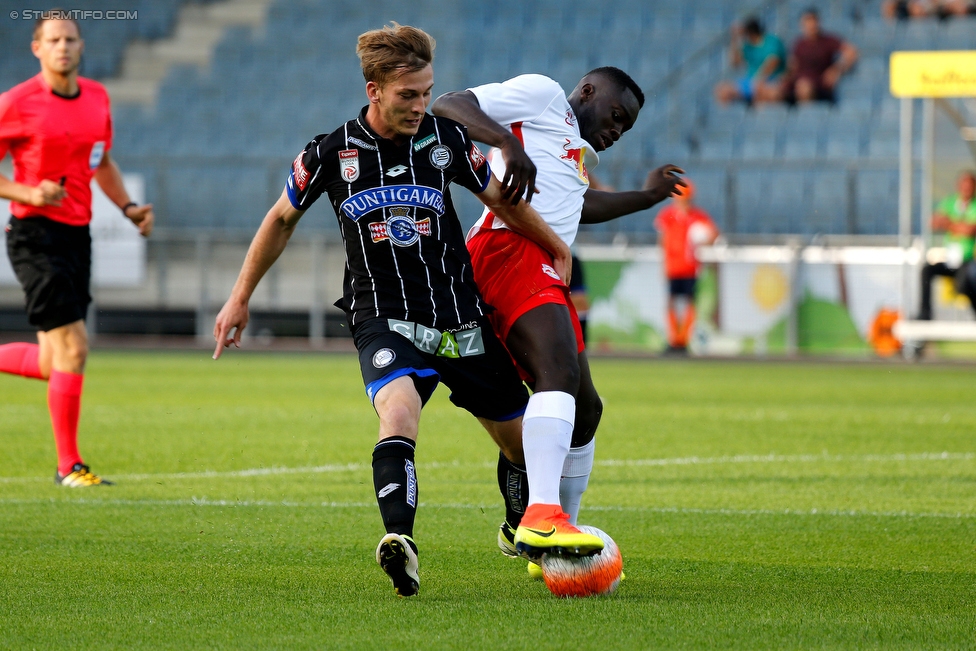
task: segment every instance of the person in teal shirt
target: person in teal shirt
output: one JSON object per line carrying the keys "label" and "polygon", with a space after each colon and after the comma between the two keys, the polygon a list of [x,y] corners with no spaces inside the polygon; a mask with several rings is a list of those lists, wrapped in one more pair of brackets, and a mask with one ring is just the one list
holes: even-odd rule
{"label": "person in teal shirt", "polygon": [[781,39],[772,34],[767,34],[761,22],[756,17],[750,17],[741,25],[733,25],[730,46],[730,63],[733,68],[746,67],[746,75],[736,82],[727,81],[719,83],[715,90],[716,99],[723,104],[741,100],[750,103],[778,101],[779,97],[775,81],[785,72],[787,55],[785,47]]}
{"label": "person in teal shirt", "polygon": [[930,320],[932,316],[931,301],[931,281],[936,276],[944,276],[953,277],[956,291],[967,296],[976,312],[976,265],[973,261],[974,245],[976,238],[976,174],[970,171],[965,171],[959,175],[957,182],[957,192],[946,197],[936,205],[931,222],[933,232],[944,232],[943,240],[946,254],[944,262],[923,265],[922,278],[921,305],[918,318],[922,320]]}

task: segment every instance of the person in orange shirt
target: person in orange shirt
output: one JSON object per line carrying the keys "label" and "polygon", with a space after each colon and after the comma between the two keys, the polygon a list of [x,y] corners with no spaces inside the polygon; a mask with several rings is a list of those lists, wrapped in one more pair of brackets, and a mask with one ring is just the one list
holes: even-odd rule
{"label": "person in orange shirt", "polygon": [[694,298],[700,264],[696,255],[696,247],[713,243],[718,236],[719,231],[707,213],[692,203],[695,191],[693,183],[685,176],[686,187],[677,186],[672,203],[662,209],[655,220],[655,227],[659,232],[664,255],[665,271],[669,286],[668,313],[668,348],[669,352],[686,353],[695,318]]}

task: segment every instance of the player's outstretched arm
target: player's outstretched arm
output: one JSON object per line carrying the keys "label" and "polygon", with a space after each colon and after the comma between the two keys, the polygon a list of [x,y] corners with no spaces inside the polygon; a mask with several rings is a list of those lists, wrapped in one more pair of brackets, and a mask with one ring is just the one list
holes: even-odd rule
{"label": "player's outstretched arm", "polygon": [[605,222],[619,217],[650,208],[673,194],[677,186],[685,186],[684,182],[678,174],[684,174],[683,170],[673,165],[666,165],[650,171],[642,189],[637,191],[612,192],[600,191],[590,189],[586,191],[581,216],[581,223],[591,224]]}
{"label": "player's outstretched arm", "polygon": [[553,266],[562,281],[568,285],[572,271],[572,254],[569,248],[542,218],[534,208],[525,201],[521,201],[514,206],[503,196],[501,184],[495,177],[491,175],[488,187],[478,197],[495,215],[514,231],[533,241],[553,255]]}
{"label": "player's outstretched arm", "polygon": [[431,106],[431,111],[436,115],[452,119],[466,126],[470,136],[474,140],[500,149],[506,164],[506,171],[501,183],[503,198],[514,206],[523,196],[529,203],[537,191],[535,184],[537,168],[525,152],[521,142],[514,134],[487,115],[482,109],[476,95],[468,90],[450,92],[438,97]]}
{"label": "player's outstretched arm", "polygon": [[152,204],[137,205],[132,202],[124,185],[120,169],[106,151],[94,175],[95,179],[106,196],[122,210],[124,215],[136,226],[143,237],[148,237],[153,229],[154,221],[154,216]]}
{"label": "player's outstretched arm", "polygon": [[249,319],[248,305],[251,295],[262,277],[282,253],[304,211],[299,211],[293,207],[285,190],[266,215],[251,243],[237,280],[227,301],[217,316],[214,329],[214,336],[217,342],[213,358],[218,360],[224,348],[233,344],[239,348],[242,333]]}

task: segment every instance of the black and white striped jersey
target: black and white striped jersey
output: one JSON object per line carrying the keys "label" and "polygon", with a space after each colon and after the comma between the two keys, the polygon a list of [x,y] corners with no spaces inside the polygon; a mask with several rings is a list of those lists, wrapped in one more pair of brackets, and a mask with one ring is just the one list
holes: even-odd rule
{"label": "black and white striped jersey", "polygon": [[449,190],[452,181],[478,194],[487,188],[491,175],[488,163],[463,126],[449,119],[426,114],[415,137],[399,145],[376,134],[366,122],[366,107],[357,117],[330,134],[316,136],[294,160],[285,190],[294,208],[306,211],[323,192],[328,194],[340,225],[346,256],[343,298],[335,304],[346,311],[352,325],[377,317],[411,321],[434,327],[447,328],[472,321],[485,313],[474,279],[470,259]]}

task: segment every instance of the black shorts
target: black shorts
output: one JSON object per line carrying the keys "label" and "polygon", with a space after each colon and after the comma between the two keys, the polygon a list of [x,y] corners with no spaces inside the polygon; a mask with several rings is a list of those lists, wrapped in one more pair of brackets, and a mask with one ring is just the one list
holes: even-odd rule
{"label": "black shorts", "polygon": [[43,217],[11,218],[6,230],[7,253],[14,271],[26,295],[26,306],[29,322],[41,331],[47,331],[84,319],[90,302],[91,238],[88,226],[70,226]]}
{"label": "black shorts", "polygon": [[433,393],[440,380],[451,389],[450,399],[455,405],[468,411],[474,416],[495,421],[508,421],[523,415],[528,399],[528,393],[507,353],[495,335],[487,318],[483,318],[454,330],[443,332],[415,323],[382,318],[370,319],[353,327],[353,336],[359,355],[362,374],[368,397],[372,401],[378,390],[397,377],[408,376],[412,378],[424,405]]}
{"label": "black shorts", "polygon": [[669,292],[671,296],[683,296],[694,297],[696,289],[697,279],[693,277],[691,278],[681,278],[669,279]]}

